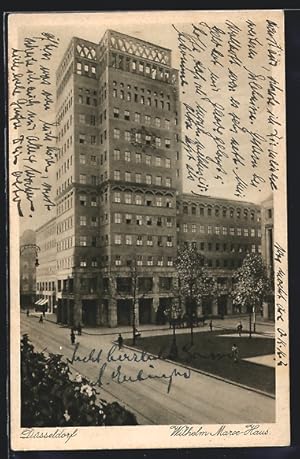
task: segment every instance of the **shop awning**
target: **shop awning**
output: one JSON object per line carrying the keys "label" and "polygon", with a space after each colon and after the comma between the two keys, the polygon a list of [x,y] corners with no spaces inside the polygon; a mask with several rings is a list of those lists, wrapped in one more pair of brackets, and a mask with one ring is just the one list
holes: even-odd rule
{"label": "shop awning", "polygon": [[34,303],[36,304],[34,305],[40,305],[43,300],[44,299],[40,299]]}
{"label": "shop awning", "polygon": [[44,304],[48,303],[48,299],[44,299],[38,304],[41,305],[46,305]]}

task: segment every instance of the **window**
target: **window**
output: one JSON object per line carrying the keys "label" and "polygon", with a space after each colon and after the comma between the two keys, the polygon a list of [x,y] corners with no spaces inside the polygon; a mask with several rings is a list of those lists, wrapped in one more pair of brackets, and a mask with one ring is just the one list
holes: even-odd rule
{"label": "window", "polygon": [[85,236],[80,236],[79,241],[79,245],[82,246],[87,246],[87,237]]}
{"label": "window", "polygon": [[251,230],[251,237],[255,237],[255,230],[253,227]]}
{"label": "window", "polygon": [[183,224],[183,232],[186,232],[184,233],[188,232],[188,225],[187,224]]}
{"label": "window", "polygon": [[247,237],[249,236],[249,232],[248,228],[244,228],[244,236]]}
{"label": "window", "polygon": [[167,245],[166,243],[167,247],[173,247],[172,237],[171,236],[167,236]]}
{"label": "window", "polygon": [[132,220],[132,215],[130,214],[126,214],[125,216],[125,220],[126,224],[131,224]]}
{"label": "window", "polygon": [[121,235],[119,234],[115,234],[114,239],[115,245],[121,245]]}
{"label": "window", "polygon": [[223,235],[227,235],[228,231],[227,232],[227,227],[223,227],[222,231]]}
{"label": "window", "polygon": [[168,208],[172,208],[172,201],[171,200],[167,198],[166,201],[166,207]]}
{"label": "window", "polygon": [[203,251],[204,251],[205,247],[205,243],[204,242],[200,242],[200,250]]}
{"label": "window", "polygon": [[267,216],[270,220],[272,218],[272,214],[273,214],[271,207],[270,209],[267,209]]}
{"label": "window", "polygon": [[137,143],[141,143],[142,137],[141,138],[141,133],[135,133],[135,142]]}
{"label": "window", "polygon": [[244,219],[247,220],[248,218],[248,210],[246,209],[245,208],[243,214],[244,212]]}
{"label": "window", "polygon": [[124,100],[124,91],[122,90],[120,90],[120,99]]}
{"label": "window", "polygon": [[170,148],[171,144],[171,143],[170,139],[165,139],[165,146],[166,148]]}
{"label": "window", "polygon": [[86,216],[82,216],[81,214],[80,219],[80,226],[86,226],[87,223]]}
{"label": "window", "polygon": [[237,228],[237,235],[240,236],[242,235],[242,231],[241,228]]}
{"label": "window", "polygon": [[87,265],[87,261],[85,259],[81,259],[80,262],[80,267],[86,267]]}
{"label": "window", "polygon": [[212,251],[212,244],[210,241],[208,244],[208,251]]}
{"label": "window", "polygon": [[155,166],[160,167],[161,165],[161,158],[157,156],[155,159]]}
{"label": "window", "polygon": [[147,153],[146,158],[146,165],[151,165],[151,155],[148,155]]}
{"label": "window", "polygon": [[162,207],[162,198],[161,196],[157,196],[156,199],[156,206],[158,207]]}
{"label": "window", "polygon": [[212,215],[212,209],[213,208],[209,207],[207,209],[207,215],[210,216]]}
{"label": "window", "polygon": [[114,108],[113,110],[113,114],[114,118],[119,118],[119,108]]}
{"label": "window", "polygon": [[91,226],[93,227],[97,227],[98,225],[98,218],[96,216],[92,216],[91,219]]}
{"label": "window", "polygon": [[81,206],[86,206],[87,204],[87,196],[84,194],[80,194],[79,197],[79,201]]}
{"label": "window", "polygon": [[121,196],[120,192],[114,192],[114,202],[116,203],[120,203],[121,201]]}
{"label": "window", "polygon": [[113,155],[113,159],[116,160],[120,160],[120,150],[118,149],[114,149]]}
{"label": "window", "polygon": [[251,247],[251,253],[255,253],[256,252],[256,248],[255,244],[252,244]]}
{"label": "window", "polygon": [[135,204],[138,205],[142,205],[142,195],[140,194],[136,194],[135,197]]}
{"label": "window", "polygon": [[233,236],[235,235],[235,229],[231,227],[230,230],[230,235]]}
{"label": "window", "polygon": [[171,160],[168,158],[166,158],[165,161],[165,167],[167,168],[171,168]]}
{"label": "window", "polygon": [[165,128],[169,130],[170,128],[170,120],[166,119],[165,120]]}
{"label": "window", "polygon": [[151,145],[151,138],[152,140],[151,135],[145,135],[145,141],[146,145]]}
{"label": "window", "polygon": [[137,236],[136,245],[140,246],[144,245],[143,244],[142,236],[140,235]]}
{"label": "window", "polygon": [[216,243],[216,251],[220,251],[220,244],[218,243]]}
{"label": "window", "polygon": [[140,215],[136,215],[136,224],[140,226],[142,225],[142,216]]}
{"label": "window", "polygon": [[115,260],[115,264],[116,266],[120,266],[121,264],[121,259],[120,255],[116,255]]}
{"label": "window", "polygon": [[114,173],[114,180],[120,180],[120,171],[119,170],[115,170]]}
{"label": "window", "polygon": [[218,217],[219,215],[219,209],[217,206],[215,209],[215,216]]}
{"label": "window", "polygon": [[218,235],[220,234],[220,227],[216,226],[218,227],[215,227],[215,234]]}
{"label": "window", "polygon": [[82,64],[81,62],[77,62],[76,65],[76,73],[80,75],[82,74]]}
{"label": "window", "polygon": [[126,171],[125,174],[125,181],[127,182],[131,182],[131,173]]}
{"label": "window", "polygon": [[93,267],[97,267],[98,265],[97,259],[96,258],[92,258],[91,262],[91,266]]}
{"label": "window", "polygon": [[261,245],[258,245],[257,250],[260,255],[261,253]]}
{"label": "window", "polygon": [[130,120],[130,112],[127,110],[125,110],[124,113],[124,119],[128,121]]}
{"label": "window", "polygon": [[115,139],[120,139],[120,130],[116,128],[114,128],[113,133],[114,140]]}
{"label": "window", "polygon": [[166,187],[171,187],[171,178],[166,177],[168,178],[165,179],[165,183]]}
{"label": "window", "polygon": [[162,226],[162,217],[157,217],[157,226]]}
{"label": "window", "polygon": [[261,235],[261,231],[259,228],[257,231],[257,235],[260,239]]}
{"label": "window", "polygon": [[137,163],[141,163],[141,153],[136,153],[135,155],[135,159]]}
{"label": "window", "polygon": [[149,115],[145,115],[145,124],[149,126],[151,123],[151,117]]}
{"label": "window", "polygon": [[125,137],[125,141],[126,141],[130,142],[131,138],[131,134],[130,131],[125,131],[124,135]]}
{"label": "window", "polygon": [[147,265],[149,266],[153,266],[153,256],[148,256],[147,261]]}
{"label": "window", "polygon": [[252,211],[251,210],[250,218],[253,222],[255,218],[255,213]]}
{"label": "window", "polygon": [[168,257],[167,260],[167,266],[173,266],[173,261],[172,257]]}
{"label": "window", "polygon": [[91,207],[97,207],[97,198],[96,196],[92,196],[91,199]]}
{"label": "window", "polygon": [[141,255],[138,255],[137,258],[137,266],[142,266],[143,264],[143,260]]}
{"label": "window", "polygon": [[160,248],[161,247],[163,246],[162,241],[162,236],[158,236],[157,240],[157,244]]}
{"label": "window", "polygon": [[125,203],[127,204],[131,204],[132,202],[132,197],[131,193],[125,193]]}
{"label": "window", "polygon": [[146,184],[151,185],[152,183],[152,176],[150,174],[146,174]]}
{"label": "window", "polygon": [[191,226],[191,230],[194,234],[196,231],[196,224],[192,224]]}
{"label": "window", "polygon": [[93,185],[97,185],[97,176],[93,175],[91,175],[91,184]]}
{"label": "window", "polygon": [[196,207],[194,206],[192,206],[191,211],[192,215],[196,215]]}
{"label": "window", "polygon": [[200,216],[204,216],[204,207],[200,206]]}
{"label": "window", "polygon": [[172,227],[172,218],[171,217],[167,217],[166,220],[166,226],[168,227]]}
{"label": "window", "polygon": [[208,234],[212,234],[212,226],[210,225],[208,225],[207,230],[208,230]]}
{"label": "window", "polygon": [[203,234],[205,233],[205,229],[204,225],[200,225],[200,233]]}
{"label": "window", "polygon": [[86,184],[86,175],[84,174],[80,174],[80,184]]}
{"label": "window", "polygon": [[146,216],[146,225],[151,226],[152,224],[152,217],[150,216]]}
{"label": "window", "polygon": [[84,134],[79,134],[79,143],[83,144],[86,143],[86,135]]}
{"label": "window", "polygon": [[161,146],[161,138],[159,137],[155,137],[155,146],[158,148],[162,147]]}
{"label": "window", "polygon": [[91,164],[96,165],[97,160],[96,162],[96,156],[95,155],[91,155],[90,159],[91,163]]}
{"label": "window", "polygon": [[155,182],[157,186],[161,186],[162,184],[162,177],[160,176],[156,176],[155,181]]}
{"label": "window", "polygon": [[137,183],[141,183],[141,174],[140,173],[136,173],[135,176],[135,182]]}
{"label": "window", "polygon": [[134,120],[136,123],[140,123],[141,117],[140,113],[137,113],[136,111],[135,115]]}
{"label": "window", "polygon": [[115,213],[114,216],[114,222],[118,224],[122,223],[121,222],[121,214],[119,213]]}
{"label": "window", "polygon": [[79,123],[81,123],[85,124],[85,114],[79,114]]}
{"label": "window", "polygon": [[147,246],[153,246],[153,237],[151,236],[147,236]]}
{"label": "window", "polygon": [[157,263],[158,266],[163,266],[163,256],[158,256]]}
{"label": "window", "polygon": [[128,245],[132,245],[132,235],[125,235],[125,244]]}
{"label": "window", "polygon": [[236,211],[236,218],[239,219],[240,219],[241,215],[241,211],[242,210],[238,209]]}
{"label": "window", "polygon": [[158,117],[156,117],[155,120],[155,126],[158,128],[162,127],[161,126],[161,119]]}

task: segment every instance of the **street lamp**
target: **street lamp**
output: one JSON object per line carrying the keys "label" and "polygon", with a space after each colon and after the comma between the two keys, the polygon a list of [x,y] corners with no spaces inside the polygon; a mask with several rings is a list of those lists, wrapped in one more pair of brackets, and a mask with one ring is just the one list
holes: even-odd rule
{"label": "street lamp", "polygon": [[170,313],[170,317],[172,321],[173,335],[173,337],[170,352],[170,357],[175,359],[178,355],[178,350],[176,340],[176,319],[178,319],[180,313],[182,312],[181,307],[176,304],[172,303],[171,304]]}
{"label": "street lamp", "polygon": [[41,250],[39,246],[35,244],[25,244],[20,246],[20,256],[25,252],[23,251],[30,250],[35,250],[35,265],[36,269],[39,265],[38,254],[38,252]]}

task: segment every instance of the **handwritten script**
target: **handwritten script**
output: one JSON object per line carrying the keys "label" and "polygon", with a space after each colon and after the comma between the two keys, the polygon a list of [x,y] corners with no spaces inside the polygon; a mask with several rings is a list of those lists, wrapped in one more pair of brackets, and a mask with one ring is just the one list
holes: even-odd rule
{"label": "handwritten script", "polygon": [[275,316],[277,324],[276,348],[277,366],[288,366],[288,309],[287,274],[285,270],[285,266],[287,254],[285,249],[277,242],[275,242],[274,247],[275,280],[276,287],[275,310]]}
{"label": "handwritten script", "polygon": [[31,217],[36,210],[38,200],[41,199],[46,209],[50,210],[55,206],[53,192],[49,177],[50,171],[56,160],[58,149],[56,145],[56,123],[53,119],[55,98],[53,94],[54,83],[53,64],[53,59],[59,44],[59,39],[51,33],[44,32],[39,35],[25,37],[21,46],[10,49],[9,70],[10,74],[9,87],[9,117],[10,133],[9,138],[11,165],[11,180],[12,200],[16,205],[20,217],[27,216]]}
{"label": "handwritten script", "polygon": [[[111,382],[119,384],[140,382],[148,380],[163,380],[167,382],[167,394],[171,391],[172,384],[174,378],[179,377],[188,380],[191,376],[191,369],[182,369],[172,368],[167,372],[160,371],[154,367],[154,362],[162,358],[161,356],[156,356],[149,354],[144,351],[140,353],[119,351],[117,346],[113,345],[106,354],[100,349],[97,351],[93,348],[88,355],[78,355],[79,343],[76,343],[71,359],[67,358],[68,363],[72,364],[77,363],[92,363],[99,364],[99,372],[96,384],[100,387]],[[122,364],[127,362],[140,364],[135,368],[131,366],[129,375],[129,368],[123,367]]]}
{"label": "handwritten script", "polygon": [[230,186],[232,195],[240,199],[246,198],[249,192],[254,191],[260,192],[263,186],[268,186],[272,191],[277,189],[280,171],[279,152],[283,145],[283,126],[280,118],[283,88],[279,78],[283,55],[279,25],[275,21],[266,19],[256,22],[249,19],[228,20],[220,25],[212,22],[203,22],[183,26],[173,25],[177,33],[178,46],[180,54],[179,83],[182,90],[183,112],[183,135],[182,142],[186,158],[186,177],[190,182],[194,192],[200,194],[225,185]]}

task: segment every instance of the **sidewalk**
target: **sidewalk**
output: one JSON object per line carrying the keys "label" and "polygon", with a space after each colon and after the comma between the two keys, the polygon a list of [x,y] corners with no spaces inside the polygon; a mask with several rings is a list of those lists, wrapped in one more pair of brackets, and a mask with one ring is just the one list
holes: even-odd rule
{"label": "sidewalk", "polygon": [[[131,326],[103,327],[102,326],[94,327],[84,326],[82,330],[82,334],[99,336],[112,335],[116,335],[119,333],[132,336],[133,331]],[[223,319],[213,319],[213,328],[222,330],[225,329],[236,329],[237,323],[241,320],[243,324],[243,328],[244,332],[248,332],[249,316],[247,315],[232,316],[227,316]],[[169,334],[173,334],[173,328],[169,329],[169,324],[163,325],[147,324],[145,325],[139,325],[138,329],[142,334],[143,337],[148,336],[153,336]],[[275,330],[261,330],[265,326],[275,328],[274,322],[270,321],[256,321],[256,333],[262,335],[270,336],[274,334]],[[52,314],[46,313],[44,319],[45,320],[53,323],[60,327],[71,328],[67,325],[61,324],[57,324],[56,319],[56,314]],[[210,331],[208,326],[209,320],[207,320],[206,325],[199,325],[198,327],[194,327],[194,333]],[[181,334],[190,333],[190,327],[185,328],[177,328],[176,333]],[[39,318],[41,314],[36,312],[31,312],[30,315]]]}

